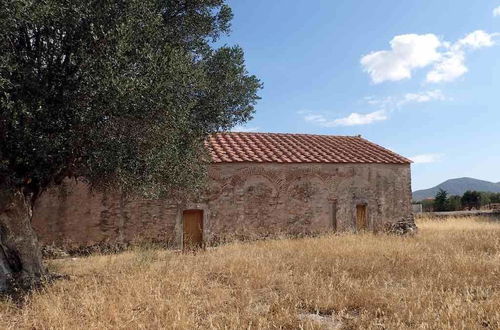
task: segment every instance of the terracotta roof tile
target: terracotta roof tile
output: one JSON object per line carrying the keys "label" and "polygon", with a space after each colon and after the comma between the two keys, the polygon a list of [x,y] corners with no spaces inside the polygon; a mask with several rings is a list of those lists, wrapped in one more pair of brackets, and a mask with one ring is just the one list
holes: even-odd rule
{"label": "terracotta roof tile", "polygon": [[214,163],[251,162],[306,163],[377,163],[410,164],[410,160],[358,136],[342,136],[299,134],[264,133],[228,132],[212,134],[207,140],[206,145]]}

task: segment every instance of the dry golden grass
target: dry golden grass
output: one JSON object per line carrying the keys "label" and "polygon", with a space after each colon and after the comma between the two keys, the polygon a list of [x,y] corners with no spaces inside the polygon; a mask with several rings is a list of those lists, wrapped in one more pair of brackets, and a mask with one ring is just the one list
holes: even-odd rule
{"label": "dry golden grass", "polygon": [[408,238],[368,234],[354,235],[350,234],[291,240],[279,240],[232,244],[193,255],[185,255],[170,251],[138,250],[120,254],[50,261],[50,269],[71,275],[71,279],[59,281],[28,298],[23,307],[17,307],[9,301],[0,302],[0,328],[47,328],[86,329],[133,328],[220,329],[260,328],[315,329],[339,326],[339,323],[321,323],[300,316],[308,313],[319,314],[319,319],[330,320],[331,314],[344,328],[379,329],[463,329],[500,328],[500,224],[477,219],[451,219],[444,221],[419,220],[420,234]]}

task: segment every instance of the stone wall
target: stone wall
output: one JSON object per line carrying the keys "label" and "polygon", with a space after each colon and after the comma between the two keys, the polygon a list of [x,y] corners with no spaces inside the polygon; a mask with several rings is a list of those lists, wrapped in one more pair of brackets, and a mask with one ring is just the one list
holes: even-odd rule
{"label": "stone wall", "polygon": [[231,237],[259,237],[283,233],[298,235],[336,230],[345,231],[355,230],[356,204],[367,204],[369,230],[382,230],[387,222],[395,222],[411,214],[410,165],[380,164],[265,164],[234,163],[212,165],[209,171],[209,185],[206,195],[193,202],[177,203],[161,200],[126,200],[117,194],[110,195],[90,192],[86,185],[67,180],[63,186],[48,191],[36,202],[34,214],[33,225],[43,245],[53,244],[66,247],[74,247],[98,244],[110,244],[148,240],[168,242],[175,246],[180,246],[182,241],[182,211],[188,209],[204,209],[204,239],[208,244]]}

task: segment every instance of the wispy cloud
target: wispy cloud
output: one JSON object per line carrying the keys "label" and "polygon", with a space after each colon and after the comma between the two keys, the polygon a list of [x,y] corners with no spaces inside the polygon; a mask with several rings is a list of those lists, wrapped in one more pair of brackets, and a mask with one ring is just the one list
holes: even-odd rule
{"label": "wispy cloud", "polygon": [[430,90],[418,92],[404,94],[404,95],[379,98],[373,96],[367,97],[364,99],[368,104],[391,111],[404,106],[405,105],[413,103],[424,103],[434,101],[443,101],[448,99],[440,89],[436,89],[434,90]]}
{"label": "wispy cloud", "polygon": [[423,154],[417,155],[410,157],[409,158],[416,164],[433,163],[441,161],[443,157],[443,154],[435,153],[429,153],[427,154]]}
{"label": "wispy cloud", "polygon": [[426,76],[426,81],[432,83],[452,81],[465,74],[468,70],[465,64],[466,54],[472,50],[493,46],[498,33],[488,33],[482,30],[477,30],[460,39],[454,43],[444,41],[434,34],[408,34],[395,36],[390,42],[390,50],[375,51],[363,56],[360,61],[364,71],[369,74],[373,83],[380,83],[386,81],[397,81],[411,78],[415,70],[427,67],[432,67]]}
{"label": "wispy cloud", "polygon": [[402,105],[404,104],[413,102],[420,103],[430,102],[431,101],[438,100],[442,101],[447,99],[446,98],[442,92],[441,90],[428,90],[430,91],[426,91],[418,93],[409,93],[405,94],[403,98],[400,102],[399,104]]}
{"label": "wispy cloud", "polygon": [[256,132],[260,130],[260,128],[258,127],[249,127],[242,125],[237,125],[230,130],[233,132]]}
{"label": "wispy cloud", "polygon": [[368,113],[364,114],[356,113],[352,113],[345,117],[331,120],[326,118],[323,114],[309,114],[304,116],[305,120],[313,123],[323,127],[349,126],[353,126],[370,124],[374,122],[386,120],[387,118],[385,111],[381,110]]}
{"label": "wispy cloud", "polygon": [[496,7],[493,11],[493,16],[495,17],[500,16],[500,6]]}
{"label": "wispy cloud", "polygon": [[403,95],[395,97],[393,96],[381,98],[371,97],[367,97],[363,100],[369,105],[376,108],[377,110],[366,113],[360,113],[354,112],[344,117],[332,119],[326,114],[309,111],[299,111],[298,113],[303,116],[305,121],[324,127],[351,126],[366,125],[386,120],[389,118],[389,114],[394,111],[401,108],[406,105],[413,103],[422,103],[447,99],[441,90],[435,89],[437,90],[431,90],[413,93],[407,93]]}

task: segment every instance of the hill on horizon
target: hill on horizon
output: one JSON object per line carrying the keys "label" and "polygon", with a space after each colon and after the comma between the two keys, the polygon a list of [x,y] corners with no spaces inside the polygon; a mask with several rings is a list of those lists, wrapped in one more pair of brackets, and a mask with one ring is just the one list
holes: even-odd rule
{"label": "hill on horizon", "polygon": [[496,182],[498,183],[488,181],[471,178],[467,177],[460,178],[450,179],[443,182],[434,187],[428,189],[418,190],[413,192],[413,200],[418,201],[429,198],[433,198],[440,188],[447,191],[448,195],[461,195],[468,190],[473,190],[478,191],[500,193],[500,182]]}

